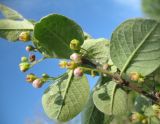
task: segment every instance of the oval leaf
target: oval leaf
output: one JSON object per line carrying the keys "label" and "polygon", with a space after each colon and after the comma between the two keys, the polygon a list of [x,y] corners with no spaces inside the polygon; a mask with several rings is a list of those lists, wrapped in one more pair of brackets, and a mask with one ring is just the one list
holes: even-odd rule
{"label": "oval leaf", "polygon": [[44,50],[45,54],[48,54],[49,57],[54,58],[66,58],[68,59],[73,52],[70,48],[70,42],[72,39],[76,39],[80,41],[80,44],[82,44],[84,40],[84,35],[82,30],[80,26],[70,19],[64,16],[56,14],[52,14],[44,18],[42,18],[40,22],[35,25],[34,35],[37,40],[41,46]]}
{"label": "oval leaf", "polygon": [[94,103],[99,110],[108,115],[118,115],[125,114],[127,111],[127,96],[126,92],[121,89],[117,87],[117,85],[114,81],[110,81],[110,82],[103,85],[95,91],[93,95],[93,99]]}
{"label": "oval leaf", "polygon": [[42,103],[44,110],[49,117],[49,118],[54,119],[56,119],[60,121],[65,122],[71,119],[81,112],[83,108],[87,101],[89,94],[89,85],[87,79],[85,75],[81,78],[76,78],[72,76],[74,72],[70,71],[66,79],[60,81],[50,86],[45,92],[42,98]]}
{"label": "oval leaf", "polygon": [[[81,121],[82,119],[82,124],[103,124],[105,119],[105,117],[104,113],[103,113],[97,109],[98,108],[94,105],[93,98],[93,91],[92,91],[89,98],[87,105],[85,107],[83,112],[82,113],[82,117]],[[101,77],[97,82],[96,86],[95,87],[98,85],[102,85],[100,84],[103,83],[103,81]]]}
{"label": "oval leaf", "polygon": [[86,50],[87,51],[83,51],[82,49],[82,51],[85,55],[91,62],[95,63],[95,62],[99,64],[103,64],[107,63],[110,57],[108,56],[110,56],[109,51],[109,41],[103,38],[98,38],[100,39],[91,39],[85,40],[82,46],[82,48]]}
{"label": "oval leaf", "polygon": [[160,66],[160,32],[160,23],[154,20],[144,19],[130,19],[132,20],[128,20],[123,23],[113,32],[111,40],[110,52],[112,61],[121,71],[121,73],[126,72],[128,73],[133,72],[138,72],[145,76],[151,73],[155,70]]}
{"label": "oval leaf", "polygon": [[2,4],[0,4],[0,11],[5,17],[6,18],[16,20],[20,19],[24,19],[23,16],[14,10]]}

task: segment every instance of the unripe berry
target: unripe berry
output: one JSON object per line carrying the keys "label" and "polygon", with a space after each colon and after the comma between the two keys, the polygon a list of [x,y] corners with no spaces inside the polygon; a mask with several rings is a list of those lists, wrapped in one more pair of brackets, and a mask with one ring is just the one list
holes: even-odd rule
{"label": "unripe berry", "polygon": [[65,61],[60,61],[59,66],[62,68],[66,68],[67,64],[67,62]]}
{"label": "unripe berry", "polygon": [[74,61],[76,63],[81,63],[82,61],[81,60],[82,56],[81,55],[77,53],[73,53],[70,57],[70,59]]}
{"label": "unripe berry", "polygon": [[42,77],[46,79],[49,78],[49,75],[45,73],[44,74],[43,72]]}
{"label": "unripe berry", "polygon": [[130,79],[133,81],[138,81],[140,77],[140,74],[136,72],[131,72],[130,75]]}
{"label": "unripe berry", "polygon": [[25,48],[27,52],[34,51],[36,49],[31,45],[27,45],[29,46],[25,46],[27,47]]}
{"label": "unripe berry", "polygon": [[80,41],[76,39],[73,39],[70,43],[70,49],[75,50],[80,50]]}
{"label": "unripe berry", "polygon": [[24,56],[22,57],[21,58],[21,62],[28,62],[28,58]]}
{"label": "unripe berry", "polygon": [[44,82],[43,83],[42,79],[35,79],[32,84],[32,85],[34,88],[38,88],[42,87],[42,86]]}
{"label": "unripe berry", "polygon": [[30,40],[30,33],[28,32],[21,32],[21,34],[19,36],[19,40],[25,42],[26,42]]}
{"label": "unripe berry", "polygon": [[26,81],[31,83],[36,79],[38,78],[35,76],[35,75],[31,73],[32,74],[28,74],[26,77]]}
{"label": "unripe berry", "polygon": [[36,58],[37,57],[33,54],[32,53],[29,57],[30,62],[34,62]]}
{"label": "unripe berry", "polygon": [[74,72],[74,76],[77,77],[82,77],[83,75],[83,70],[79,67],[75,69]]}
{"label": "unripe berry", "polygon": [[74,61],[69,61],[71,62],[67,62],[66,68],[69,69],[75,69],[77,65]]}
{"label": "unripe berry", "polygon": [[22,62],[24,63],[20,63],[19,66],[19,67],[22,72],[26,72],[30,67],[30,64],[26,62]]}

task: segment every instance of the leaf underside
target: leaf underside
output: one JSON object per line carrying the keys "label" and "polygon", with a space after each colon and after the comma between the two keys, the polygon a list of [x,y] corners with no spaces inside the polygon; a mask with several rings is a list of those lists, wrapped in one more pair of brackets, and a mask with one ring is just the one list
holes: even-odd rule
{"label": "leaf underside", "polygon": [[73,71],[69,72],[68,77],[64,80],[60,82],[58,82],[50,86],[45,92],[42,98],[42,103],[44,110],[49,117],[49,118],[54,119],[56,119],[63,122],[69,121],[71,119],[81,112],[83,108],[87,101],[89,94],[89,87],[88,82],[85,76],[84,76],[81,78],[76,78],[72,76],[72,72]]}
{"label": "leaf underside", "polygon": [[157,69],[160,65],[160,23],[154,20],[144,19],[130,19],[132,20],[128,20],[123,23],[113,32],[111,40],[110,52],[113,63],[120,69],[122,73],[125,72],[129,73],[132,72],[138,72],[145,76],[151,73]]}
{"label": "leaf underside", "polygon": [[[102,65],[107,63],[110,57],[109,50],[109,41],[103,38],[98,38],[100,39],[91,39],[85,40],[82,46],[82,48],[86,50],[86,51],[83,51],[82,49],[82,51],[89,60],[94,63],[100,64]],[[87,51],[87,53],[85,52]]]}
{"label": "leaf underside", "polygon": [[95,91],[93,95],[93,99],[94,103],[98,109],[107,115],[121,115],[126,113],[127,111],[127,96],[126,92],[119,88],[117,88],[116,83],[113,81],[111,81],[103,85],[99,88],[96,90]]}

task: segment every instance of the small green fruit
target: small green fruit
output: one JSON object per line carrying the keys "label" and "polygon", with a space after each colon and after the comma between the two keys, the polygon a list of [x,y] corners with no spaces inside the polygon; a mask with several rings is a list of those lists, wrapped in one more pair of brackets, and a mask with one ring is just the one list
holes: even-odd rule
{"label": "small green fruit", "polygon": [[23,42],[26,42],[30,40],[30,33],[28,32],[21,32],[21,34],[19,36],[19,40]]}
{"label": "small green fruit", "polygon": [[80,44],[79,40],[75,39],[73,39],[70,43],[70,49],[75,50],[80,50]]}
{"label": "small green fruit", "polygon": [[69,69],[74,69],[78,66],[77,65],[74,61],[69,61],[71,62],[67,62],[66,68]]}
{"label": "small green fruit", "polygon": [[36,79],[38,78],[35,76],[35,75],[31,73],[32,74],[28,74],[26,77],[26,81],[31,83]]}
{"label": "small green fruit", "polygon": [[27,62],[23,62],[19,64],[19,67],[22,72],[26,72],[30,67],[30,64]]}
{"label": "small green fruit", "polygon": [[22,57],[21,58],[21,62],[28,62],[28,58],[24,56]]}
{"label": "small green fruit", "polygon": [[49,75],[45,73],[41,75],[43,76],[42,77],[46,79],[49,78]]}

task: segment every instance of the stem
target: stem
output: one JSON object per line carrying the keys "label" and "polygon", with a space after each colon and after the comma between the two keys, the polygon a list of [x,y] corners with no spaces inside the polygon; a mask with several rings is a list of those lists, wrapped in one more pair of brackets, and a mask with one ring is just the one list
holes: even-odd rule
{"label": "stem", "polygon": [[32,67],[37,64],[41,62],[47,58],[45,57],[42,58],[32,63],[31,66]]}
{"label": "stem", "polygon": [[156,95],[150,94],[149,93],[145,91],[141,88],[135,84],[133,83],[131,83],[121,78],[120,75],[117,75],[111,72],[104,70],[98,69],[94,69],[86,67],[80,67],[85,71],[93,71],[105,74],[113,78],[114,80],[115,78],[115,82],[121,85],[129,88],[134,91],[139,93],[147,97],[147,98],[151,98],[149,99],[153,100],[154,103],[160,105],[160,100],[156,98],[158,97],[154,96]]}

